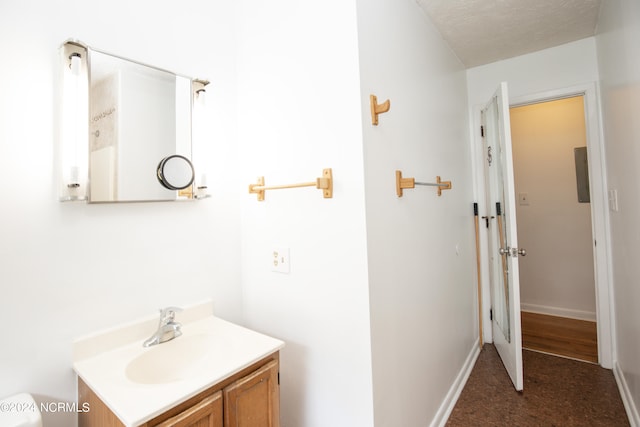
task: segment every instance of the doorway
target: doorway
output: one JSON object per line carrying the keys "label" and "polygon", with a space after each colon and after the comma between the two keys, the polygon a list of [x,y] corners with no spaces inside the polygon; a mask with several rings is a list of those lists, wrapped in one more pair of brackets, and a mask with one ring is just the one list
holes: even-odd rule
{"label": "doorway", "polygon": [[[612,278],[609,221],[609,201],[606,180],[606,171],[598,94],[596,82],[591,82],[568,87],[526,94],[520,94],[509,98],[509,106],[513,107],[579,95],[583,95],[587,134],[587,149],[589,161],[588,168],[590,180],[590,206],[591,210],[595,275],[598,364],[607,369],[613,369],[613,319],[611,287]],[[484,105],[475,105],[474,110],[474,143],[472,148],[476,173],[476,184],[477,194],[485,195],[485,184],[484,165],[486,158],[481,122],[481,110]],[[482,313],[482,333],[484,342],[493,342],[491,307],[484,303]],[[481,272],[482,282],[482,301],[490,301],[492,297],[488,269],[485,264]],[[482,259],[487,263],[490,256],[487,233],[480,233]],[[490,206],[484,206],[481,202],[480,211],[484,215],[488,215]]]}
{"label": "doorway", "polygon": [[520,276],[523,344],[525,348],[598,363],[596,316],[596,301],[592,225],[587,158],[587,133],[583,93],[557,99],[547,100],[511,107],[510,112],[516,199],[516,215],[520,244],[527,248],[528,255],[520,264]]}

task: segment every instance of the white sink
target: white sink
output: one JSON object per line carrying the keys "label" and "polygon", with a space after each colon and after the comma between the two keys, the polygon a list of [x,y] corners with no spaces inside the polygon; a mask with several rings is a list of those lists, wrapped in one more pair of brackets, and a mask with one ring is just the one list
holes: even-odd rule
{"label": "white sink", "polygon": [[214,385],[282,348],[283,342],[211,315],[214,303],[208,301],[188,308],[179,313],[183,334],[173,340],[147,348],[141,344],[152,330],[157,327],[157,317],[152,316],[133,323],[91,334],[74,342],[74,369],[78,375],[104,402],[126,427],[139,426],[198,393]]}
{"label": "white sink", "polygon": [[126,367],[125,375],[131,382],[142,384],[159,384],[185,380],[202,371],[204,361],[211,350],[211,337],[205,333],[187,336],[180,336],[170,341],[152,346],[129,362]]}

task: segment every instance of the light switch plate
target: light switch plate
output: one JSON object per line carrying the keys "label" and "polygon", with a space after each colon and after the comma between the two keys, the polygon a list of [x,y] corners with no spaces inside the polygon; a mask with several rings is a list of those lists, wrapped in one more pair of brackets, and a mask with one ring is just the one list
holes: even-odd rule
{"label": "light switch plate", "polygon": [[276,248],[272,250],[272,271],[282,273],[289,274],[290,270],[290,252],[289,248]]}
{"label": "light switch plate", "polygon": [[611,211],[614,212],[618,212],[619,210],[618,201],[617,190],[615,189],[611,189],[613,190],[609,190],[608,194],[609,198],[609,206]]}
{"label": "light switch plate", "polygon": [[520,207],[521,206],[527,206],[531,203],[529,203],[529,198],[528,193],[522,192],[520,193],[518,193],[518,198]]}

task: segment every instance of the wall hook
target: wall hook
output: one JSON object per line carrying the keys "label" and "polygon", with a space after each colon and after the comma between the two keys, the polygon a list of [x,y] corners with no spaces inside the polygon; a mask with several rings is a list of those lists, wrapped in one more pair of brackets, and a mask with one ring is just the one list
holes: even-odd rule
{"label": "wall hook", "polygon": [[370,95],[370,102],[372,121],[372,125],[378,125],[378,115],[382,113],[388,112],[390,108],[390,100],[387,100],[381,104],[378,104],[376,95]]}

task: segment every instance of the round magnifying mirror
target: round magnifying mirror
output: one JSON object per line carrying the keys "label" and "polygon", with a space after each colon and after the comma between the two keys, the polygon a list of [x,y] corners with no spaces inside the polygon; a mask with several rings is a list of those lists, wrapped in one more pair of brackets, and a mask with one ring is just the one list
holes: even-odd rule
{"label": "round magnifying mirror", "polygon": [[194,171],[192,163],[186,157],[178,155],[172,155],[164,158],[159,164],[157,170],[157,177],[160,183],[166,188],[172,190],[181,190],[190,186],[194,180]]}

